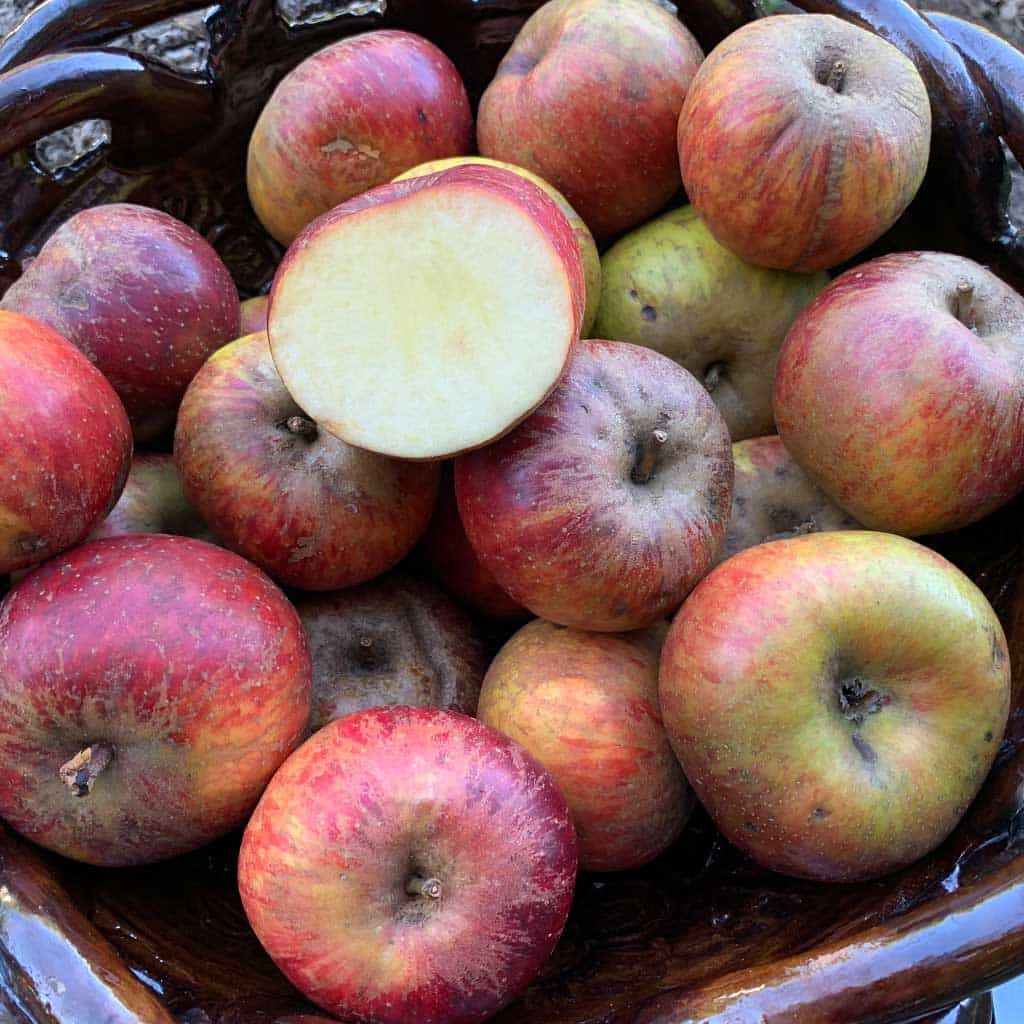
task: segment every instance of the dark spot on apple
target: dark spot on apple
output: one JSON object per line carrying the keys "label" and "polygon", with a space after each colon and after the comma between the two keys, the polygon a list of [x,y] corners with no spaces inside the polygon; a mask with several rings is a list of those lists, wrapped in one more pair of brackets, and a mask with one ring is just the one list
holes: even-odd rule
{"label": "dark spot on apple", "polygon": [[638,291],[635,289],[630,289],[629,294],[630,298],[634,300],[634,301],[638,301],[639,299]]}
{"label": "dark spot on apple", "polygon": [[657,319],[657,313],[654,307],[648,305],[644,305],[641,310],[641,316],[645,321],[652,322]]}
{"label": "dark spot on apple", "polygon": [[744,822],[744,829],[748,832],[755,834],[761,833],[761,826],[756,822],[748,820]]}
{"label": "dark spot on apple", "polygon": [[1001,667],[1005,660],[1007,659],[998,635],[995,629],[989,628],[987,631],[990,638],[990,654],[992,665],[997,668]]}
{"label": "dark spot on apple", "polygon": [[501,69],[502,73],[523,76],[532,71],[540,60],[536,54],[520,50],[512,49],[502,64]]}
{"label": "dark spot on apple", "polygon": [[384,643],[377,639],[365,635],[359,637],[356,643],[350,647],[347,660],[354,670],[369,673],[381,672],[390,667],[390,660]]}
{"label": "dark spot on apple", "polygon": [[800,528],[804,521],[792,508],[785,508],[771,505],[767,510],[767,516],[773,533],[777,535],[791,532]]}
{"label": "dark spot on apple", "polygon": [[421,109],[417,107],[416,114],[417,118],[420,124],[425,124],[427,121],[427,116],[425,112]]}
{"label": "dark spot on apple", "polygon": [[15,537],[12,542],[12,546],[16,552],[27,555],[33,555],[45,550],[47,546],[46,542],[40,535],[33,533],[23,533]]}
{"label": "dark spot on apple", "polygon": [[993,738],[993,732],[989,729],[984,735],[985,742],[991,742]]}
{"label": "dark spot on apple", "polygon": [[871,744],[858,733],[854,732],[852,736],[853,745],[864,762],[868,764],[873,764],[877,763],[878,757],[877,753]]}
{"label": "dark spot on apple", "polygon": [[[861,725],[868,716],[877,712],[890,703],[891,698],[875,689],[870,683],[856,674],[842,680],[838,688],[838,701],[840,710],[844,718],[855,725]],[[857,736],[853,737],[856,745]]]}
{"label": "dark spot on apple", "polygon": [[812,818],[816,820],[821,820],[831,815],[831,811],[822,807],[816,807],[813,812]]}
{"label": "dark spot on apple", "polygon": [[580,405],[584,412],[589,415],[590,411],[589,406],[585,403],[581,402]]}

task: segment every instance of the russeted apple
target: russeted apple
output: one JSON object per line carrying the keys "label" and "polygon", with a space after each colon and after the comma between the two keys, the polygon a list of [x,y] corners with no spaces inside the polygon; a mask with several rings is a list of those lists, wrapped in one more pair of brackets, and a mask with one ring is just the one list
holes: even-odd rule
{"label": "russeted apple", "polygon": [[32,566],[82,540],[116,503],[129,471],[132,448],[131,428],[122,404],[102,373],[72,344],[43,323],[21,314],[0,311],[0,433],[6,440],[0,447],[0,575]]}
{"label": "russeted apple", "polygon": [[358,586],[326,594],[297,596],[294,603],[309,641],[313,670],[313,694],[309,730],[316,731],[334,719],[365,708],[395,705],[439,707],[474,715],[487,662],[484,647],[468,615],[446,595],[427,582],[398,570]]}
{"label": "russeted apple", "polygon": [[268,330],[273,357],[288,392],[320,427],[352,445],[398,458],[438,459],[492,442],[527,416],[552,390],[579,336],[585,301],[583,269],[578,242],[564,214],[543,190],[520,175],[495,167],[470,165],[381,186],[339,206],[308,226],[286,253],[272,284]]}
{"label": "russeted apple", "polygon": [[0,605],[0,816],[33,841],[73,859],[104,866],[139,864],[179,855],[233,829],[244,821],[273,773],[302,737],[310,709],[310,657],[299,618],[281,591],[255,566],[219,547],[185,537],[139,535],[93,540],[47,562],[16,585]]}
{"label": "russeted apple", "polygon": [[593,633],[565,628],[537,619],[523,627],[503,646],[487,671],[480,694],[478,719],[519,743],[549,771],[568,802],[577,830],[580,870],[617,871],[640,866],[658,856],[678,837],[695,804],[694,796],[668,741],[658,704],[658,664],[666,627],[662,624],[625,634]]}
{"label": "russeted apple", "polygon": [[893,45],[872,32],[830,15],[779,15],[750,22],[726,37],[705,59],[689,88],[678,123],[678,157],[687,196],[718,241],[747,261],[768,267],[808,272],[831,268],[860,252],[892,226],[914,198],[928,166],[931,130],[931,109],[927,90],[914,64]]}
{"label": "russeted apple", "polygon": [[517,744],[466,715],[434,708],[393,707],[363,710],[327,724],[287,760],[269,784],[245,830],[237,867],[243,907],[259,940],[290,981],[315,1003],[342,1019],[391,1024],[478,1024],[498,1011],[532,980],[555,946],[568,914],[576,876],[576,838],[568,807],[550,775]]}
{"label": "russeted apple", "polygon": [[750,547],[719,566],[699,584],[672,622],[662,653],[659,691],[666,732],[690,782],[726,839],[771,870],[824,881],[855,881],[883,875],[917,861],[947,837],[979,790],[998,751],[1010,706],[1010,666],[1006,641],[996,614],[974,582],[938,554],[906,538],[866,530],[809,534]]}
{"label": "russeted apple", "polygon": [[294,401],[275,370],[266,335],[260,332],[232,342],[213,355],[195,377],[182,402],[175,435],[174,456],[186,495],[218,538],[288,586],[312,590],[331,590],[364,582],[392,568],[413,548],[427,527],[435,503],[440,469],[436,464],[399,461],[350,446],[319,427]]}
{"label": "russeted apple", "polygon": [[651,625],[675,609],[709,568],[725,537],[732,495],[733,463],[727,424],[707,392],[687,370],[653,350],[622,342],[591,340],[581,342],[553,394],[530,418],[499,442],[458,458],[455,469],[458,508],[468,537],[480,560],[506,592],[537,616],[578,629],[619,632]]}

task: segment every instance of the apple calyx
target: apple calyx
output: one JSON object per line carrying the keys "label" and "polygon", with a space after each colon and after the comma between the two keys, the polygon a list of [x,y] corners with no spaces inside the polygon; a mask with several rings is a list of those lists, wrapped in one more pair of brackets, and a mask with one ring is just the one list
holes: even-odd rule
{"label": "apple calyx", "polygon": [[847,66],[845,62],[841,60],[837,60],[832,63],[825,82],[825,85],[837,93],[840,93],[844,84],[847,71]]}
{"label": "apple calyx", "polygon": [[637,484],[643,484],[649,481],[655,469],[661,449],[668,440],[668,433],[662,429],[655,429],[647,439],[639,445],[636,461],[630,475],[633,482]]}
{"label": "apple calyx", "polygon": [[406,880],[405,890],[408,895],[415,896],[421,896],[436,900],[442,896],[442,886],[440,880],[436,878],[423,878],[417,875],[412,875]]}
{"label": "apple calyx", "polygon": [[858,676],[853,676],[842,681],[838,689],[838,699],[840,710],[846,720],[856,725],[860,725],[871,715],[879,711],[890,702],[890,698],[873,687],[871,683]]}
{"label": "apple calyx", "polygon": [[284,426],[288,431],[311,442],[317,438],[318,434],[318,428],[316,423],[307,417],[300,415],[293,415],[286,420]]}
{"label": "apple calyx", "polygon": [[965,279],[957,283],[954,304],[954,314],[958,320],[972,331],[976,329],[976,311],[973,306],[974,285],[969,281]]}
{"label": "apple calyx", "polygon": [[97,742],[86,747],[60,767],[59,776],[75,797],[85,797],[89,795],[97,778],[113,759],[114,749],[109,743]]}

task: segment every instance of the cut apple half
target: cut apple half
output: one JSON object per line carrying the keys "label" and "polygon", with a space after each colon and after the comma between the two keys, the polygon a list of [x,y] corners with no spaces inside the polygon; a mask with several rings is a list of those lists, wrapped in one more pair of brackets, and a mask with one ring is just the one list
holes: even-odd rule
{"label": "cut apple half", "polygon": [[271,292],[268,332],[276,368],[297,404],[324,429],[352,445],[402,459],[438,459],[476,448],[500,437],[532,412],[553,389],[579,336],[584,306],[584,277],[578,244],[566,217],[540,188],[518,175],[493,167],[466,166],[378,187],[338,207],[311,223],[291,245],[278,271]]}

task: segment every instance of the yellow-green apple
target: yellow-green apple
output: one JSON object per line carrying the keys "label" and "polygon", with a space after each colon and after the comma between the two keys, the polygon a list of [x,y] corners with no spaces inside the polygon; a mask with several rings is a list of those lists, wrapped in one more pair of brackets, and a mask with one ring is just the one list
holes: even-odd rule
{"label": "yellow-green apple", "polygon": [[859,528],[859,524],[833,502],[807,476],[788,452],[777,435],[747,439],[733,444],[734,482],[731,518],[719,560],[724,560],[742,550],[764,542],[807,533]]}
{"label": "yellow-green apple", "polygon": [[651,625],[672,611],[706,572],[724,539],[732,497],[733,469],[728,429],[713,400],[690,373],[656,351],[622,342],[591,340],[581,342],[553,394],[526,422],[496,444],[458,458],[455,471],[458,506],[467,535],[478,556],[502,588],[534,614],[560,624],[588,630],[619,632]]}
{"label": "yellow-green apple", "polygon": [[773,432],[771,393],[778,351],[797,313],[828,283],[827,273],[798,274],[750,265],[717,242],[692,206],[686,206],[666,213],[620,239],[602,258],[603,290],[595,331],[597,336],[648,346],[675,360],[702,381],[723,414],[734,441]]}
{"label": "yellow-green apple", "polygon": [[598,238],[607,238],[644,222],[660,209],[681,186],[675,140],[676,127],[684,98],[704,55],[693,37],[673,15],[649,0],[549,0],[526,21],[482,97],[478,111],[477,140],[481,154],[526,167],[558,188]]}
{"label": "yellow-green apple", "polygon": [[811,534],[751,547],[718,566],[694,591],[672,622],[661,656],[660,699],[667,734],[692,786],[725,837],[772,871],[827,881],[851,881],[884,875],[923,857],[951,832],[978,791],[996,754],[1008,715],[1010,673],[1006,642],[998,619],[980,590],[951,563],[917,543],[890,534],[853,531]]}
{"label": "yellow-green apple", "polygon": [[529,983],[552,951],[568,915],[576,874],[576,840],[568,806],[548,773],[519,746],[468,716],[440,709],[395,707],[364,710],[336,720],[312,736],[276,773],[246,828],[239,855],[238,878],[243,905],[257,937],[284,973],[306,996],[335,1016],[380,1024],[477,1024],[495,1013]]}
{"label": "yellow-green apple", "polygon": [[356,587],[325,594],[298,596],[294,603],[309,641],[313,670],[313,692],[309,731],[316,731],[334,719],[365,708],[391,705],[434,706],[474,715],[487,661],[483,645],[468,615],[439,589],[405,572],[395,571]]}
{"label": "yellow-green apple", "polygon": [[[468,165],[381,186],[337,207],[307,227],[286,253],[272,284],[268,328],[274,360],[290,394],[323,429],[358,447],[399,458],[438,459],[486,444],[509,430],[536,408],[553,388],[579,336],[585,301],[582,261],[576,237],[564,214],[545,191],[517,173],[492,166]],[[358,267],[386,268],[386,272],[360,273]]]}
{"label": "yellow-green apple", "polygon": [[270,777],[301,737],[310,709],[310,659],[300,621],[286,598],[261,571],[229,551],[190,538],[139,534],[91,541],[46,563],[13,587],[0,607],[0,815],[26,837],[65,856],[93,864],[113,866],[144,863],[185,853],[243,823]]}
{"label": "yellow-green apple", "polygon": [[253,208],[269,234],[287,246],[310,221],[356,195],[384,183],[402,171],[428,160],[469,153],[472,143],[473,119],[465,87],[454,65],[442,51],[423,37],[396,29],[367,32],[338,41],[307,58],[280,81],[261,113],[249,142],[247,161],[247,187]]}
{"label": "yellow-green apple", "polygon": [[595,321],[601,293],[601,260],[593,235],[587,225],[559,191],[542,178],[527,169],[508,163],[479,156],[464,156],[432,161],[416,166],[393,179],[400,180],[440,171],[467,164],[487,165],[502,168],[525,177],[542,189],[554,200],[567,219],[577,239],[583,264],[586,299],[581,331],[581,337],[589,337]]}
{"label": "yellow-green apple", "polygon": [[537,619],[522,627],[501,649],[484,676],[477,718],[520,744],[550,772],[568,803],[577,831],[580,870],[615,871],[636,867],[654,859],[678,837],[696,801],[667,739],[658,703],[658,666],[665,624],[623,634],[594,633],[570,629]]}
{"label": "yellow-green apple", "polygon": [[687,195],[718,241],[749,262],[775,268],[808,272],[834,267],[862,250],[892,226],[916,194],[928,165],[932,114],[927,92],[915,65],[894,46],[873,33],[830,15],[779,15],[748,23],[721,42],[704,61],[687,95],[678,124],[679,162]]}
{"label": "yellow-green apple", "polygon": [[192,376],[215,349],[239,335],[239,297],[229,272],[210,244],[189,226],[161,211],[131,204],[115,203],[82,210],[63,223],[50,237],[20,278],[6,291],[0,306],[46,323],[86,354],[108,379],[123,402],[138,441],[151,440],[173,425],[176,409]]}
{"label": "yellow-green apple", "polygon": [[1024,341],[1024,298],[984,268],[962,256],[919,252],[891,254],[853,268],[831,284],[797,317],[780,354],[773,399],[779,435],[792,456],[829,497],[867,527],[910,536],[947,531],[978,520],[1013,497],[1024,487],[1024,368],[1020,356]]}
{"label": "yellow-green apple", "polygon": [[481,563],[467,537],[458,510],[451,463],[445,463],[435,511],[417,553],[432,577],[466,606],[489,618],[512,620],[529,618],[529,614],[524,607],[508,595],[499,585],[491,572]]}
{"label": "yellow-green apple", "polygon": [[0,432],[7,439],[0,449],[0,574],[31,566],[81,541],[116,503],[128,474],[132,449],[131,429],[124,408],[107,380],[73,345],[41,322],[15,313],[0,311]]}
{"label": "yellow-green apple", "polygon": [[277,374],[264,332],[236,340],[215,353],[194,378],[181,405],[175,434],[174,457],[186,495],[217,537],[282,583],[306,590],[331,590],[363,582],[393,567],[413,548],[425,530],[434,507],[439,477],[437,464],[402,462],[352,447],[322,429],[297,406]]}
{"label": "yellow-green apple", "polygon": [[260,295],[241,302],[240,307],[240,322],[238,336],[244,336],[266,330],[269,301],[269,295]]}

